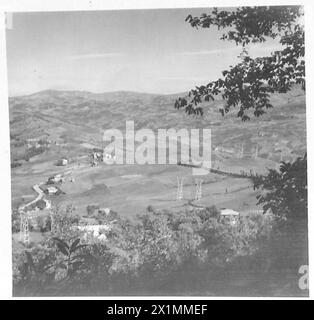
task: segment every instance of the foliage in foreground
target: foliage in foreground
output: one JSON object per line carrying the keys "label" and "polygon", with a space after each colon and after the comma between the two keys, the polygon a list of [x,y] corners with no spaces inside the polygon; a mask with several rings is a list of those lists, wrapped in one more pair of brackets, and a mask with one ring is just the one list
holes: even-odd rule
{"label": "foliage in foreground", "polygon": [[287,218],[307,218],[307,210],[308,206],[307,195],[307,154],[306,156],[297,158],[294,162],[290,163],[286,162],[281,162],[280,168],[279,172],[273,169],[270,169],[268,175],[264,176],[258,176],[254,178],[254,188],[261,189],[261,191],[258,196],[258,204],[263,204],[264,211],[270,209],[277,215],[284,216]]}
{"label": "foliage in foreground", "polygon": [[[174,104],[177,109],[183,108],[187,114],[199,115],[203,114],[202,102],[207,103],[213,101],[215,96],[221,95],[226,104],[220,110],[223,115],[229,112],[232,107],[239,109],[237,115],[244,121],[251,119],[248,111],[252,110],[253,115],[258,117],[264,114],[268,108],[272,107],[270,100],[270,94],[275,92],[282,93],[288,92],[294,84],[298,84],[305,90],[305,56],[304,27],[300,22],[303,12],[302,6],[261,6],[257,7],[241,7],[234,10],[219,10],[215,7],[209,15],[205,13],[198,17],[187,16],[186,21],[194,28],[208,28],[215,27],[226,30],[221,39],[233,42],[237,45],[242,45],[243,51],[240,57],[242,62],[222,72],[223,77],[204,85],[198,86],[190,91],[187,97],[178,98]],[[267,38],[278,39],[284,49],[273,52],[270,56],[251,58],[245,48],[250,44],[265,42]]]}
{"label": "foliage in foreground", "polygon": [[14,295],[101,295],[147,293],[152,293],[161,290],[176,292],[180,294],[181,286],[193,291],[205,289],[210,290],[209,280],[213,273],[223,269],[240,257],[251,257],[257,253],[260,245],[269,239],[274,222],[270,216],[255,215],[243,217],[236,223],[220,218],[215,207],[204,209],[195,209],[177,213],[166,211],[159,212],[153,211],[139,217],[134,221],[120,218],[108,234],[106,242],[95,239],[84,244],[78,233],[71,239],[62,239],[58,238],[50,239],[26,249],[23,255],[14,248]]}

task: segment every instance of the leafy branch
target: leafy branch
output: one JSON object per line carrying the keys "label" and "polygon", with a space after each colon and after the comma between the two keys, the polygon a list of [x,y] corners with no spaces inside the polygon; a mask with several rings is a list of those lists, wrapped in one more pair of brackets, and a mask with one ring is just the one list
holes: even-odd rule
{"label": "leafy branch", "polygon": [[[270,102],[270,94],[275,92],[284,93],[288,92],[294,84],[298,84],[305,91],[305,61],[304,29],[302,25],[297,23],[297,19],[303,15],[300,6],[290,7],[243,7],[231,12],[227,11],[219,11],[215,8],[210,15],[204,14],[199,17],[188,16],[186,20],[194,27],[208,28],[212,26],[232,29],[221,36],[222,40],[234,41],[237,45],[241,44],[243,48],[240,58],[241,62],[222,72],[223,77],[210,82],[206,85],[197,86],[189,92],[187,97],[180,97],[175,102],[175,109],[183,108],[188,115],[203,115],[203,104],[214,101],[216,96],[221,96],[225,102],[224,106],[220,109],[222,115],[227,114],[232,107],[240,109],[237,114],[243,121],[250,120],[249,109],[253,110],[253,116],[258,117],[266,113],[265,109],[274,107]],[[248,54],[246,47],[249,43],[264,42],[267,37],[275,38],[280,37],[279,43],[285,48],[274,52],[269,56],[252,59]]]}

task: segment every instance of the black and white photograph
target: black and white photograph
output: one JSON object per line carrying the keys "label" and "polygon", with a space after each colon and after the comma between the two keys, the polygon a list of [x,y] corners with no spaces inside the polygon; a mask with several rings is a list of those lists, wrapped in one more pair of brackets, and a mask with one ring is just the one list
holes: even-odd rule
{"label": "black and white photograph", "polygon": [[159,8],[50,10],[5,11],[5,45],[7,88],[7,119],[1,120],[8,125],[9,146],[11,211],[1,213],[10,218],[11,281],[13,297],[239,297],[309,297],[309,251],[307,145],[307,105],[308,86],[306,50],[306,6],[299,4],[252,5],[216,6],[217,2],[187,6]]}

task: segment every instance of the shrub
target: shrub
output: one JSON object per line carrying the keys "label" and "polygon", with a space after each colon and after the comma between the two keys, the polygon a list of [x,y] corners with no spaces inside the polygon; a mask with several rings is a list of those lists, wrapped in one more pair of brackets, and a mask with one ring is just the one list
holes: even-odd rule
{"label": "shrub", "polygon": [[11,164],[11,168],[15,168],[20,166],[23,164],[19,162],[14,162],[12,163]]}
{"label": "shrub", "polygon": [[15,211],[12,213],[11,220],[12,233],[15,233],[20,231],[21,215],[16,211]]}
{"label": "shrub", "polygon": [[25,250],[21,256],[21,254],[13,256],[14,271],[15,271],[13,280],[15,285],[14,291],[17,295],[24,294],[39,295],[43,293],[56,295],[59,291],[64,292],[70,288],[72,283],[76,283],[75,277],[83,267],[85,255],[80,252],[86,245],[80,244],[80,239],[76,239],[69,243],[55,237],[52,240]]}
{"label": "shrub", "polygon": [[40,216],[36,217],[37,228],[42,232],[47,232],[51,230],[51,219],[50,215],[46,215],[48,216]]}
{"label": "shrub", "polygon": [[94,215],[97,210],[97,213],[99,209],[99,205],[89,205],[86,207],[87,213],[87,215],[90,216]]}
{"label": "shrub", "polygon": [[27,161],[33,157],[37,155],[39,155],[45,152],[46,150],[47,152],[47,147],[43,146],[41,146],[37,148],[33,147],[29,149],[26,151],[24,156],[23,159]]}
{"label": "shrub", "polygon": [[269,235],[273,221],[267,216],[258,215],[241,218],[236,225],[218,219],[215,208],[188,210],[178,213],[162,211],[139,216],[135,223],[123,218],[114,228],[108,236],[109,245],[112,249],[114,256],[111,272],[116,273],[128,274],[130,278],[135,277],[142,279],[157,278],[161,279],[180,269],[184,265],[206,265],[209,270],[214,270],[231,262],[238,257],[256,254],[259,246],[259,242],[265,240]]}
{"label": "shrub", "polygon": [[78,225],[80,220],[80,216],[76,214],[70,213],[63,213],[58,210],[60,209],[58,209],[52,214],[53,224],[55,225],[54,232],[54,236],[64,240],[67,241],[71,240],[71,239],[79,237],[81,234],[74,228],[73,227]]}
{"label": "shrub", "polygon": [[[186,282],[187,272],[196,281],[194,285],[206,284],[212,273],[224,268],[240,257],[251,257],[257,253],[261,242],[267,240],[274,222],[270,216],[256,215],[243,217],[235,224],[219,219],[218,210],[214,207],[203,209],[187,209],[181,212],[161,211],[154,211],[138,216],[133,221],[122,217],[112,225],[112,229],[106,234],[107,238],[106,242],[94,240],[79,248],[81,259],[77,270],[69,276],[69,265],[62,265],[64,257],[69,256],[74,239],[82,238],[83,234],[72,228],[73,223],[77,223],[75,215],[55,213],[55,220],[58,225],[58,229],[55,235],[60,240],[52,240],[48,238],[37,247],[33,247],[29,251],[35,266],[47,266],[34,269],[30,277],[31,262],[27,256],[23,259],[15,257],[15,287],[24,290],[28,294],[80,294],[129,294],[133,292],[156,292],[157,288],[161,288],[170,284],[176,279],[176,285],[181,285]],[[36,283],[34,270],[43,270],[41,283]],[[62,286],[57,282],[57,279],[67,279]],[[59,249],[53,251],[55,244]],[[56,285],[58,289],[51,290]]]}

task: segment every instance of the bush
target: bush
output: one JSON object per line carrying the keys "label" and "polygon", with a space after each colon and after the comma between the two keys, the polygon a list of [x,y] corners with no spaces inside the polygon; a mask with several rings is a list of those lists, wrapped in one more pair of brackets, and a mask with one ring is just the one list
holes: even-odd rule
{"label": "bush", "polygon": [[51,219],[50,215],[46,215],[48,216],[40,216],[36,217],[36,221],[37,227],[40,231],[41,232],[46,232],[51,231]]}
{"label": "bush", "polygon": [[37,155],[39,155],[45,152],[46,150],[47,152],[47,147],[43,146],[41,146],[37,148],[33,147],[29,149],[26,151],[24,156],[23,157],[24,160],[28,161],[33,157]]}
{"label": "bush", "polygon": [[[146,214],[138,216],[132,221],[126,218],[120,218],[106,235],[106,242],[96,240],[91,243],[84,243],[85,247],[80,247],[80,255],[85,258],[80,261],[80,268],[70,278],[63,287],[51,293],[51,286],[59,286],[54,276],[50,275],[47,268],[42,278],[49,284],[39,286],[35,294],[91,294],[95,295],[122,294],[128,294],[138,292],[155,292],[160,288],[169,288],[169,283],[173,284],[172,291],[177,286],[181,286],[188,280],[195,279],[195,283],[186,285],[192,290],[191,286],[207,284],[212,274],[232,263],[241,257],[251,257],[257,253],[261,242],[267,240],[272,229],[273,221],[269,216],[258,215],[241,217],[236,224],[220,219],[215,206],[204,209],[194,209],[181,212],[161,211],[151,211]],[[75,222],[75,217],[68,215],[60,215],[57,236],[60,240],[58,245],[59,251],[50,251],[56,244],[48,238],[40,245],[41,249],[33,247],[30,253],[35,264],[42,265],[48,264],[60,267],[60,259],[69,252],[73,239],[82,238],[83,233],[71,228]],[[34,294],[34,285],[29,293],[26,288],[29,280],[23,274],[25,268],[25,256],[23,261],[17,261],[15,269],[16,288],[24,288],[28,294]],[[60,245],[66,248],[60,249]]]}
{"label": "bush", "polygon": [[23,165],[21,164],[23,163],[18,162],[15,162],[11,163],[11,168],[15,168]]}
{"label": "bush", "polygon": [[56,296],[61,290],[64,294],[71,286],[72,282],[76,283],[75,276],[83,269],[84,259],[85,256],[81,254],[82,249],[87,245],[80,245],[80,239],[76,239],[68,243],[56,237],[44,243],[25,250],[23,254],[18,256],[15,255],[13,259],[14,265],[13,270],[15,271],[13,280],[15,285],[14,290],[17,295],[24,294],[39,295],[43,292],[48,295],[52,294]]}
{"label": "bush", "polygon": [[16,233],[20,231],[21,215],[16,211],[15,211],[12,213],[11,220],[12,233]]}
{"label": "bush", "polygon": [[86,208],[87,211],[87,215],[90,216],[94,215],[96,211],[97,213],[99,209],[99,205],[88,205]]}

